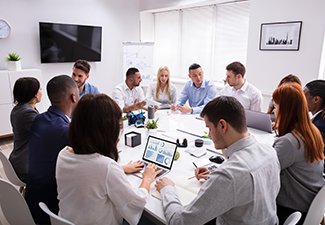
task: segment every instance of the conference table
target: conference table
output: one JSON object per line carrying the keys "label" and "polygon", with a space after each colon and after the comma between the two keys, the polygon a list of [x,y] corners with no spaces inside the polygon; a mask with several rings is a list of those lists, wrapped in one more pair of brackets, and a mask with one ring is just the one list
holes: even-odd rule
{"label": "conference table", "polygon": [[[183,114],[178,111],[164,110],[158,110],[155,114],[155,119],[159,118],[158,123],[158,128],[157,137],[175,142],[177,137],[182,144],[182,138],[187,138],[188,142],[188,148],[177,148],[177,150],[180,154],[180,158],[178,160],[174,160],[171,171],[165,176],[174,181],[181,175],[190,177],[194,175],[195,166],[192,162],[207,161],[209,157],[219,154],[210,150],[218,152],[214,147],[213,141],[202,137],[204,141],[203,147],[200,148],[202,152],[206,152],[206,154],[199,158],[193,156],[185,151],[189,149],[196,149],[195,144],[194,146],[195,139],[200,139],[197,137],[177,130],[177,129],[191,133],[196,135],[203,136],[208,130],[203,119],[197,114]],[[127,164],[130,160],[134,161],[141,160],[143,155],[147,140],[145,128],[137,128],[133,125],[123,127],[123,135],[120,136],[120,141],[118,145],[120,159],[118,164],[123,165]],[[154,186],[155,182],[151,183],[150,193],[144,211],[156,220],[163,224],[167,224],[162,208],[161,200],[160,200],[150,195],[157,190]],[[255,138],[258,142],[272,145],[275,138],[274,134],[248,127],[249,133],[254,135]],[[141,144],[135,147],[130,147],[125,145],[125,134],[132,131],[134,131],[141,134]],[[142,179],[132,174],[128,174],[128,179],[133,187],[139,187]]]}

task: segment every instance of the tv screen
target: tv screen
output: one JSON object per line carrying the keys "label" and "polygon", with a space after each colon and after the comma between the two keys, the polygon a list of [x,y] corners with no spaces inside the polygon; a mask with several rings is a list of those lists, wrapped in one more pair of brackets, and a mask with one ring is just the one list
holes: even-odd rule
{"label": "tv screen", "polygon": [[83,59],[89,61],[101,61],[101,45],[102,27],[98,26],[75,25],[69,24],[50,23],[46,22],[40,22],[39,24],[41,63],[74,62],[79,59]]}

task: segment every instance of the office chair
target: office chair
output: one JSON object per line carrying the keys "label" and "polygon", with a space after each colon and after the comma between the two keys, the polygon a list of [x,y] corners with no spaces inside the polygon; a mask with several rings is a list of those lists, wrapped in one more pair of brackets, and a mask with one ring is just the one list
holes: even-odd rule
{"label": "office chair", "polygon": [[29,210],[28,206],[23,197],[15,187],[14,185],[7,181],[1,178],[0,179],[0,204],[4,215],[9,224],[18,224],[31,225],[35,225],[35,223]]}
{"label": "office chair", "polygon": [[9,181],[13,184],[20,187],[19,191],[24,197],[25,191],[26,183],[25,183],[19,179],[11,164],[9,160],[0,149],[0,161],[2,162],[4,169],[6,175]]}
{"label": "office chair", "polygon": [[325,202],[325,186],[323,186],[317,194],[313,200],[310,206],[305,219],[303,225],[318,224],[320,224],[324,216]]}
{"label": "office chair", "polygon": [[67,220],[57,215],[50,211],[46,204],[42,202],[39,202],[39,205],[40,207],[44,212],[50,216],[51,224],[54,225],[74,225],[74,224]]}
{"label": "office chair", "polygon": [[296,225],[300,219],[302,214],[300,213],[302,212],[297,212],[299,211],[292,213],[286,220],[283,225]]}

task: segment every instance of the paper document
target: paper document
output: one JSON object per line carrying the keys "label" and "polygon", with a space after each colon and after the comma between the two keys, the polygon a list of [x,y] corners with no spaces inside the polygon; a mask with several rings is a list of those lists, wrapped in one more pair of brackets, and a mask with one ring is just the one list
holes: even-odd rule
{"label": "paper document", "polygon": [[[173,180],[173,181],[175,184],[175,188],[182,205],[188,205],[197,195],[201,187],[204,182],[199,181],[195,179],[188,180],[188,176],[184,175],[182,175]],[[157,191],[156,191],[151,195],[154,197],[161,200],[161,196],[159,192]]]}
{"label": "paper document", "polygon": [[201,148],[196,147],[192,146],[194,147],[189,147],[184,151],[198,158],[201,157],[207,153],[205,149],[201,147]]}
{"label": "paper document", "polygon": [[158,102],[153,100],[147,99],[142,100],[145,102],[146,102],[146,106],[150,106],[151,105],[155,106],[159,106],[162,104]]}

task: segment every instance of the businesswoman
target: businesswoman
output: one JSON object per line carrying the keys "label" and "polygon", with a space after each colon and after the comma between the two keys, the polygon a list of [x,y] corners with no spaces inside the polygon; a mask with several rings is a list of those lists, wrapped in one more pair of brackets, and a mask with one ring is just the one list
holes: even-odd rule
{"label": "businesswoman", "polygon": [[[294,82],[300,85],[301,87],[301,82],[299,78],[297,76],[290,74],[281,79],[280,83],[278,85],[279,88],[282,84],[293,82]],[[268,109],[267,112],[269,114],[271,114],[271,118],[274,123],[275,120],[275,116],[273,110],[274,112],[274,106],[273,99],[271,99],[269,103]]]}
{"label": "businesswoman", "polygon": [[138,188],[133,188],[127,179],[122,167],[117,162],[119,158],[117,147],[119,139],[119,135],[122,125],[122,113],[119,107],[111,98],[104,94],[96,94],[98,95],[87,94],[81,98],[74,111],[71,123],[69,129],[69,143],[71,147],[66,147],[60,151],[57,161],[56,172],[57,186],[58,184],[59,213],[62,217],[69,220],[75,224],[122,224],[123,218],[131,224],[137,224],[144,208],[149,191],[150,185],[159,171],[155,172],[157,166],[153,164],[149,164],[143,173],[143,178],[142,182]]}
{"label": "businesswoman", "polygon": [[14,146],[13,150],[10,155],[9,159],[14,169],[20,180],[27,183],[28,178],[29,156],[28,143],[29,145],[29,132],[33,121],[39,112],[36,108],[36,104],[41,101],[42,93],[39,81],[35,78],[29,77],[23,77],[25,78],[20,78],[15,82],[13,92],[14,101],[15,105],[11,112],[10,117],[13,133]]}
{"label": "businesswoman", "polygon": [[167,105],[173,104],[176,102],[177,96],[177,90],[175,85],[170,82],[170,72],[168,67],[167,66],[163,66],[158,69],[157,76],[157,81],[150,84],[147,91],[146,98],[149,99],[157,101],[163,104],[169,104]]}
{"label": "businesswoman", "polygon": [[306,216],[309,207],[315,196],[325,183],[323,178],[324,158],[323,152],[324,146],[320,132],[312,123],[309,116],[307,102],[303,91],[300,85],[296,83],[290,83],[279,86],[274,92],[272,96],[274,102],[276,118],[275,125],[275,130],[278,136],[273,145],[277,153],[281,168],[280,178],[281,182],[281,187],[277,199],[277,214],[281,225],[292,212],[299,211],[303,214],[298,224],[302,224]]}

